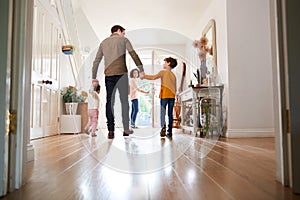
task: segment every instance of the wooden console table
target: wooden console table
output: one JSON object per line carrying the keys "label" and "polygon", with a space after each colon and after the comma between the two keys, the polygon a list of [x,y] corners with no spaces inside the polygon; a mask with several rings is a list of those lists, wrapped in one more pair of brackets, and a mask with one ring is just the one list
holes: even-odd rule
{"label": "wooden console table", "polygon": [[202,98],[212,99],[215,101],[217,113],[216,112],[217,127],[218,132],[221,134],[223,123],[222,100],[224,85],[209,86],[191,87],[179,94],[180,99],[181,103],[181,126],[183,130],[187,130],[196,134],[196,135],[201,126],[200,123],[201,118],[200,114],[201,110],[200,102]]}
{"label": "wooden console table", "polygon": [[78,104],[77,113],[79,115],[81,115],[81,132],[84,132],[84,129],[87,124],[89,119],[88,118],[88,104],[87,102],[83,102]]}

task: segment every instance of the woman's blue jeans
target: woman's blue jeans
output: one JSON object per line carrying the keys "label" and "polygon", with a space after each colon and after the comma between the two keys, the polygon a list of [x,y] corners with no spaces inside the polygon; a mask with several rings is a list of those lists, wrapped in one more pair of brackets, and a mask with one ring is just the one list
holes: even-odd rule
{"label": "woman's blue jeans", "polygon": [[131,125],[135,126],[135,124],[137,116],[139,109],[138,99],[134,99],[130,101],[132,102],[131,106],[132,104],[131,109]]}

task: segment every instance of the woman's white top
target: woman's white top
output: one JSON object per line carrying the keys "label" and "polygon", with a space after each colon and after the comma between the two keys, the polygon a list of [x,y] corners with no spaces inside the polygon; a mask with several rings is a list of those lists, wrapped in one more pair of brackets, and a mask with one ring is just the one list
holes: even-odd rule
{"label": "woman's white top", "polygon": [[130,98],[131,100],[138,99],[138,89],[137,82],[136,78],[132,78],[130,81]]}

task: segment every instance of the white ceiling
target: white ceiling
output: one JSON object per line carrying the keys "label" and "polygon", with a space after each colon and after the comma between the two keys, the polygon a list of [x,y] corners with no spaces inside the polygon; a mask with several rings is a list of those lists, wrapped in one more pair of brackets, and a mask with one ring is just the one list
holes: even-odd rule
{"label": "white ceiling", "polygon": [[[168,0],[130,0],[124,1],[117,0],[113,1],[103,0],[72,0],[73,8],[74,10],[81,9],[86,16],[90,24],[101,41],[110,34],[110,29],[112,25],[119,24],[125,28],[127,36],[134,37],[137,31],[144,34],[149,39],[139,42],[134,43],[181,43],[185,41],[187,37],[191,37],[191,32],[195,32],[194,27],[201,17],[202,14],[210,4],[210,0],[186,0],[182,1]],[[172,37],[168,37],[166,30],[171,32]],[[148,35],[146,30],[149,30]]]}

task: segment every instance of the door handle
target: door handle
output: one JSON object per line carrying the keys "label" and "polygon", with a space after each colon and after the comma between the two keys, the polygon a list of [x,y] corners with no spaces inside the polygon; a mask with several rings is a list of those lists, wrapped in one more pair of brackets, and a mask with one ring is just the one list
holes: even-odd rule
{"label": "door handle", "polygon": [[42,80],[42,83],[45,84],[50,84],[51,86],[52,82],[53,81],[46,80]]}

